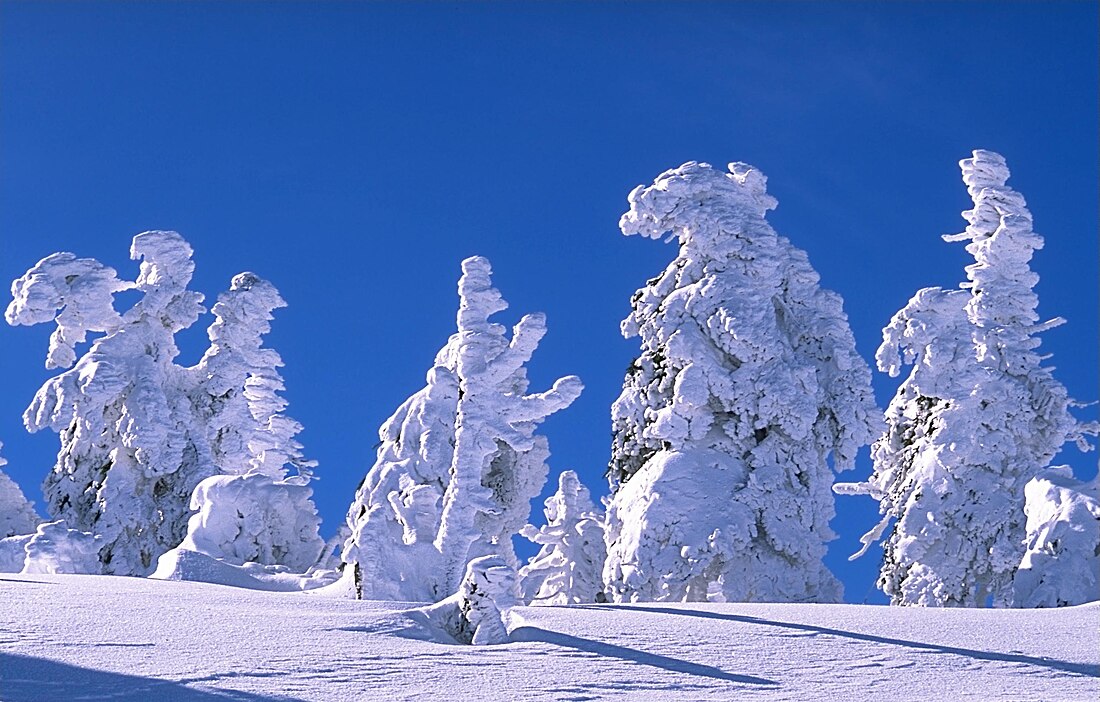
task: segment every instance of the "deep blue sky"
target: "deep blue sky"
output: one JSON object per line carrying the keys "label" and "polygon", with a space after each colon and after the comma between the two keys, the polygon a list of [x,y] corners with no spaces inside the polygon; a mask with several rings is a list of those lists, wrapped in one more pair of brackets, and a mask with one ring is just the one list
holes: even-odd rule
{"label": "deep blue sky", "polygon": [[[872,359],[882,327],[919,287],[962,282],[968,253],[938,236],[962,230],[969,201],[956,164],[975,147],[1004,153],[1048,246],[1036,257],[1042,315],[1070,320],[1043,338],[1061,380],[1082,401],[1098,398],[1098,7],[1096,3],[533,4],[183,3],[5,3],[0,6],[0,280],[10,281],[51,251],[97,257],[132,278],[137,267],[127,259],[130,237],[149,228],[177,229],[195,246],[195,287],[213,300],[237,271],[252,270],[276,283],[289,303],[268,339],[284,358],[291,414],[307,427],[301,438],[320,465],[316,496],[330,535],[372,460],[377,427],[407,395],[421,387],[432,358],[454,328],[459,261],[472,254],[486,255],[511,309],[499,318],[510,325],[524,312],[546,311],[551,329],[529,367],[535,390],[570,372],[581,376],[588,388],[576,405],[544,424],[552,448],[551,474],[573,467],[599,495],[609,450],[609,408],[637,346],[617,332],[631,294],[674,256],[670,246],[620,235],[616,226],[630,189],[687,160],[752,162],[767,174],[780,207],[769,218],[778,231],[807,251],[825,286],[842,293],[862,355]],[[38,484],[53,463],[55,434],[26,435],[19,416],[41,381],[49,327],[15,328],[0,325],[0,434],[10,473],[41,506]],[[877,517],[869,498],[840,498],[829,564],[846,584],[848,601],[862,602],[872,588],[879,550],[850,565],[845,559]],[[180,338],[184,362],[196,361],[205,343],[205,320]],[[1061,457],[1085,477],[1096,473],[1096,457],[1069,449]],[[884,406],[898,382],[879,374],[875,391]],[[866,451],[850,480],[870,473]]]}

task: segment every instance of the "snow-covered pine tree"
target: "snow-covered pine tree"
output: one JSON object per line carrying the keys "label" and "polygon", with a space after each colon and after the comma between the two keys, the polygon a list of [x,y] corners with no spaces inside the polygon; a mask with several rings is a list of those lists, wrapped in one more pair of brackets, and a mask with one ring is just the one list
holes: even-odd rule
{"label": "snow-covered pine tree", "polygon": [[542,546],[540,550],[519,572],[520,584],[524,602],[535,605],[592,604],[603,590],[602,573],[606,552],[604,541],[603,514],[593,504],[588,489],[582,484],[574,471],[568,470],[559,475],[558,489],[554,495],[546,499],[544,512],[547,524],[540,528],[527,524],[521,531],[522,536]]}
{"label": "snow-covered pine tree", "polygon": [[1100,476],[1088,482],[1075,481],[1070,466],[1056,466],[1042,472],[1025,485],[1026,547],[1024,556],[1014,578],[1014,607],[1053,607],[1079,605],[1100,599]]}
{"label": "snow-covered pine tree", "polygon": [[358,569],[360,594],[366,598],[437,600],[457,591],[469,561],[481,556],[498,555],[514,569],[518,564],[510,541],[530,516],[530,502],[541,490],[547,476],[548,443],[533,432],[545,417],[571,404],[584,387],[575,375],[560,379],[545,393],[527,394],[526,364],[546,330],[543,315],[528,315],[519,320],[509,341],[504,327],[487,319],[507,306],[491,282],[489,261],[478,256],[463,260],[459,291],[458,331],[437,356],[426,387],[408,399],[381,428],[378,458],[363,481],[348,512],[349,535],[342,559]]}
{"label": "snow-covered pine tree", "polygon": [[[46,257],[13,284],[13,298],[5,317],[12,325],[57,321],[47,358],[47,368],[73,367],[44,383],[23,416],[29,432],[49,428],[60,433],[61,445],[56,464],[43,486],[51,517],[65,520],[68,527],[101,537],[99,555],[106,574],[147,575],[159,555],[184,537],[190,493],[198,482],[215,471],[192,421],[192,411],[180,368],[172,363],[178,351],[174,341],[175,333],[192,325],[203,311],[201,294],[186,289],[194,270],[191,247],[176,232],[150,231],[134,237],[130,258],[142,261],[136,283],[118,281],[113,270],[93,260],[62,253]],[[114,293],[135,287],[145,295],[121,317],[113,308]],[[103,333],[77,362],[73,345],[84,340],[87,332]]]}
{"label": "snow-covered pine tree", "polygon": [[621,395],[612,406],[613,444],[609,472],[612,494],[607,516],[608,556],[603,574],[608,596],[617,601],[702,601],[709,597],[735,601],[838,601],[842,586],[822,563],[834,510],[831,461],[837,470],[850,467],[859,448],[871,441],[877,420],[867,364],[858,356],[839,295],[822,289],[805,253],[775,233],[764,217],[777,203],[766,191],[764,174],[746,164],[733,163],[726,174],[702,163],[689,162],[634,190],[619,226],[625,235],[679,238],[679,254],[666,270],[633,296],[631,315],[621,324],[624,336],[641,338],[642,353],[628,372]]}
{"label": "snow-covered pine tree", "polygon": [[[1,468],[8,463],[6,459],[0,454],[0,539],[18,535],[25,535],[33,533],[41,521],[34,509],[33,504],[29,502],[20,488]],[[0,450],[4,446],[0,442]]]}
{"label": "snow-covered pine tree", "polygon": [[1013,577],[1025,551],[1024,485],[1046,467],[1068,440],[1087,450],[1085,435],[1097,431],[1092,424],[1079,424],[1069,412],[1072,402],[1037,352],[1039,333],[1064,322],[1061,318],[1040,324],[1034,287],[1039,278],[1028,266],[1034,251],[1042,247],[1023,197],[1005,184],[1010,172],[1000,154],[979,150],[959,164],[975,207],[962,213],[969,225],[962,234],[943,236],[949,242],[965,240],[975,262],[967,267],[968,280],[959,290],[921,289],[883,331],[883,341],[876,356],[879,369],[897,377],[903,364],[913,365],[886,411],[887,431],[872,447],[874,470],[869,482],[836,486],[839,493],[868,494],[880,501],[881,522],[863,537],[863,552],[893,524],[884,542],[885,554],[878,585],[898,605],[941,606],[1006,606],[1011,602]]}
{"label": "snow-covered pine tree", "polygon": [[247,271],[233,277],[230,290],[220,295],[212,310],[216,317],[208,333],[212,345],[191,372],[193,384],[191,395],[198,427],[204,427],[214,462],[221,474],[200,481],[191,498],[191,509],[197,511],[188,522],[188,534],[180,546],[237,564],[255,562],[303,571],[314,564],[323,545],[319,535],[319,518],[308,485],[315,462],[306,460],[295,437],[303,427],[283,412],[288,402],[277,393],[285,388],[278,369],[283,364],[276,351],[263,347],[263,336],[269,332],[273,310],[287,305],[272,284]]}

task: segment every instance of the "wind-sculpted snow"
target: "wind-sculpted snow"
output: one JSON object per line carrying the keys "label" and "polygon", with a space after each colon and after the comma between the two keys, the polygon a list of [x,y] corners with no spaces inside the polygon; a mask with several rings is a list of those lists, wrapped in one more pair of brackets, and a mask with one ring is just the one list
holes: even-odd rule
{"label": "wind-sculpted snow", "polygon": [[765,190],[766,177],[748,165],[736,163],[725,173],[692,161],[660,175],[651,186],[635,188],[620,223],[623,234],[678,238],[680,251],[668,268],[632,297],[632,313],[621,325],[625,337],[640,336],[642,348],[612,409],[613,445],[609,474],[614,495],[608,510],[608,559],[603,578],[614,600],[701,600],[713,596],[749,601],[837,601],[841,594],[840,584],[821,563],[833,513],[831,460],[838,469],[850,467],[859,448],[871,441],[876,420],[868,367],[857,353],[839,295],[822,289],[805,253],[775,233],[764,217],[777,203]]}
{"label": "wind-sculpted snow", "polygon": [[[35,511],[32,503],[28,501],[21,489],[1,468],[8,462],[0,454],[0,539],[12,536],[29,534],[34,531],[41,520]],[[0,450],[4,446],[0,441]]]}
{"label": "wind-sculpted snow", "polygon": [[1100,479],[1084,482],[1073,479],[1069,466],[1058,466],[1042,472],[1025,485],[1026,550],[1014,580],[1014,607],[1055,607],[1080,604],[1100,600]]}
{"label": "wind-sculpted snow", "polygon": [[514,569],[518,564],[510,541],[530,516],[530,500],[540,493],[547,476],[548,441],[533,432],[545,417],[571,404],[584,387],[575,375],[560,379],[547,392],[529,394],[525,366],[546,330],[543,315],[527,315],[515,326],[510,340],[503,326],[488,320],[507,306],[491,282],[489,261],[478,256],[463,261],[459,290],[458,331],[438,355],[425,388],[408,399],[382,427],[377,460],[365,478],[347,515],[350,532],[343,559],[358,568],[361,597],[436,601],[456,591],[471,559],[497,554]]}
{"label": "wind-sculpted snow", "polygon": [[966,268],[969,281],[958,290],[924,288],[889,322],[876,357],[880,369],[896,377],[904,364],[913,366],[886,411],[887,432],[873,446],[874,473],[868,482],[838,486],[839,492],[868,494],[879,501],[883,520],[862,538],[864,550],[893,524],[884,541],[885,556],[878,584],[897,604],[956,606],[1008,605],[1012,600],[1012,578],[1024,554],[1024,485],[1043,470],[1068,440],[1087,450],[1086,434],[1096,434],[1096,425],[1078,423],[1068,411],[1073,403],[1037,353],[1039,333],[1063,322],[1059,318],[1040,325],[1034,288],[1038,278],[1028,265],[1034,251],[1043,246],[1022,196],[1005,185],[1009,172],[1001,155],[980,150],[959,164],[975,207],[962,214],[969,224],[964,233],[943,237],[948,241],[968,240],[967,248],[976,261]]}
{"label": "wind-sculpted snow", "polygon": [[25,558],[21,572],[25,574],[98,574],[101,570],[99,555],[101,538],[92,534],[69,528],[63,520],[39,524],[34,534],[24,545]]}
{"label": "wind-sculpted snow", "polygon": [[558,489],[553,496],[546,499],[544,513],[547,523],[540,528],[530,524],[523,527],[521,534],[530,541],[541,545],[541,549],[519,572],[523,600],[528,604],[547,605],[586,604],[596,602],[603,591],[602,570],[606,555],[603,524],[604,516],[593,504],[588,489],[582,485],[575,471],[565,471],[559,476]]}

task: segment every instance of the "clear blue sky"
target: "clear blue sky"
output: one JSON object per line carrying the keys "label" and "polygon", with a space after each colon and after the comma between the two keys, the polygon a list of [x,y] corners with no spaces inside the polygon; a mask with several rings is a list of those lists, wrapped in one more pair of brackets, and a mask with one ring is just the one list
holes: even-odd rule
{"label": "clear blue sky", "polygon": [[[1036,258],[1042,315],[1070,320],[1043,338],[1059,377],[1080,400],[1098,399],[1098,3],[431,4],[302,3],[0,3],[0,280],[10,281],[51,251],[70,250],[136,274],[127,256],[131,236],[151,228],[178,229],[196,248],[195,288],[212,300],[238,271],[252,270],[274,282],[289,302],[268,340],[284,357],[291,413],[307,427],[301,438],[320,465],[316,497],[330,535],[372,460],[377,427],[422,381],[434,355],[454,328],[459,261],[472,254],[486,255],[510,308],[500,319],[509,325],[525,312],[546,311],[550,330],[529,369],[538,390],[562,374],[577,373],[588,386],[580,401],[543,425],[552,449],[551,475],[571,467],[600,495],[609,448],[609,408],[637,346],[617,332],[632,293],[674,256],[670,246],[620,235],[616,226],[630,189],[687,160],[750,162],[764,171],[780,206],[770,218],[776,229],[808,252],[825,286],[842,293],[862,355],[871,360],[885,323],[921,286],[956,286],[969,258],[961,244],[944,244],[938,235],[961,231],[969,201],[956,164],[975,147],[1003,152],[1047,242]],[[38,485],[54,461],[56,435],[26,435],[19,416],[41,382],[49,327],[15,328],[0,325],[0,434],[10,473],[41,506]],[[879,550],[850,565],[845,559],[876,515],[869,498],[840,498],[829,564],[845,583],[849,601],[863,601],[873,583]],[[196,361],[205,344],[205,320],[180,338],[184,362]],[[1096,473],[1096,458],[1069,448],[1061,457],[1085,477]],[[898,382],[878,374],[876,394],[884,406]],[[866,451],[851,479],[870,472]]]}

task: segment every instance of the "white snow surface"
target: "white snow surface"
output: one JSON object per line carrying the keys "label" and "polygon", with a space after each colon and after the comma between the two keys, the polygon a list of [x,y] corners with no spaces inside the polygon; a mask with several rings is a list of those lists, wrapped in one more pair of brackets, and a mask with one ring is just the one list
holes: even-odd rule
{"label": "white snow surface", "polygon": [[300,593],[261,592],[207,584],[106,576],[50,575],[3,575],[0,586],[0,697],[7,702],[83,699],[147,701],[208,700],[754,700],[1092,700],[1100,698],[1100,604],[1040,610],[887,607],[862,605],[728,604],[595,605],[560,607],[516,607],[510,614],[511,643],[489,646],[463,646],[439,642],[411,604],[362,601]]}

